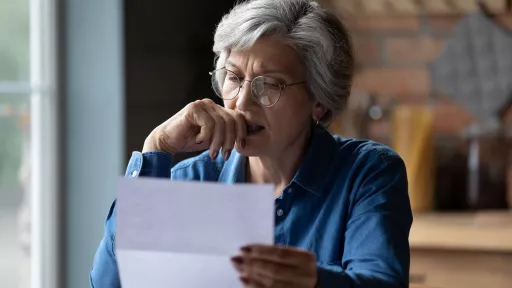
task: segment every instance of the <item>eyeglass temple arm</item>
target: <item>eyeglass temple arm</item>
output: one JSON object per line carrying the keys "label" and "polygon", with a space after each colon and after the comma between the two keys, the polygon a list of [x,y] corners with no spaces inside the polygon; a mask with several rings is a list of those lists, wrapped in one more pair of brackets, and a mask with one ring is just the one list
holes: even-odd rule
{"label": "eyeglass temple arm", "polygon": [[288,84],[284,84],[280,87],[283,88],[284,88],[288,86],[293,86],[301,84],[305,84],[307,82],[305,81],[299,81],[301,82],[297,82]]}

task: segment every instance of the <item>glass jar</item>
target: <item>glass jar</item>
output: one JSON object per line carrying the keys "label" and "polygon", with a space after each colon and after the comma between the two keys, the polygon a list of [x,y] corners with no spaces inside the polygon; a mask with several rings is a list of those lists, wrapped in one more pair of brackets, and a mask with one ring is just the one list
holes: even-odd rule
{"label": "glass jar", "polygon": [[468,154],[467,201],[468,207],[473,210],[486,210],[503,209],[507,208],[507,171],[509,146],[510,142],[501,128],[496,128],[491,130],[476,126],[473,126],[466,135],[467,150]]}

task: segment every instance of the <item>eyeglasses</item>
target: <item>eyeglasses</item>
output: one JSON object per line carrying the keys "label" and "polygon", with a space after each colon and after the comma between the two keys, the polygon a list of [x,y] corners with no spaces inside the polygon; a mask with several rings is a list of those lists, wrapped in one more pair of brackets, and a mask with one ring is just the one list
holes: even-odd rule
{"label": "eyeglasses", "polygon": [[276,104],[280,98],[282,89],[287,87],[307,83],[304,81],[288,84],[282,84],[275,78],[268,76],[260,76],[256,77],[252,80],[241,80],[234,72],[230,71],[225,68],[221,68],[209,73],[211,77],[212,86],[217,96],[225,100],[232,100],[238,95],[245,81],[251,83],[251,95],[259,104],[265,107],[270,107]]}

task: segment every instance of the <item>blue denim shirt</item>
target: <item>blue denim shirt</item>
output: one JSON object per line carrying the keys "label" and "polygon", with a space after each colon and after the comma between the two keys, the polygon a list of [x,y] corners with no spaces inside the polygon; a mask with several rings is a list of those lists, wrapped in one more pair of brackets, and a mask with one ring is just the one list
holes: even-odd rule
{"label": "blue denim shirt", "polygon": [[[371,141],[360,141],[335,137],[323,129],[316,129],[312,135],[309,147],[295,176],[285,188],[281,196],[275,199],[276,214],[275,231],[275,244],[306,248],[316,255],[320,287],[362,287],[375,288],[408,287],[410,255],[408,239],[412,218],[407,186],[406,170],[402,159],[389,148]],[[227,162],[220,157],[213,163],[206,152],[196,157],[185,160],[172,167],[172,157],[163,152],[133,153],[126,172],[127,177],[143,176],[169,178],[173,180],[212,181],[227,183],[244,182],[246,158],[234,151]],[[114,247],[116,210],[114,202],[107,216],[104,236],[98,248],[90,275],[91,287],[100,288],[119,288],[120,284]]]}

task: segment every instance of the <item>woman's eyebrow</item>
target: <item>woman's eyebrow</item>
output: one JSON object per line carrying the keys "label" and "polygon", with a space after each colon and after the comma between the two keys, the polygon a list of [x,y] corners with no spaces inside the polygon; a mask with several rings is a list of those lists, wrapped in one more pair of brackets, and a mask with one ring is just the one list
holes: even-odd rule
{"label": "woman's eyebrow", "polygon": [[238,66],[233,62],[229,60],[227,60],[225,64],[225,67],[229,67],[228,66],[232,68],[238,69]]}

